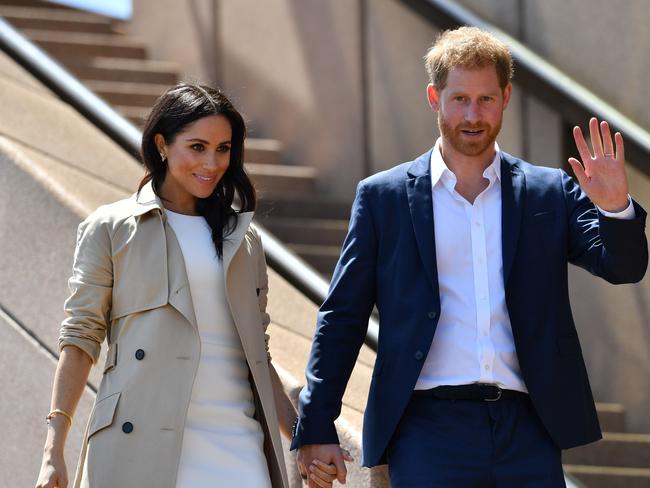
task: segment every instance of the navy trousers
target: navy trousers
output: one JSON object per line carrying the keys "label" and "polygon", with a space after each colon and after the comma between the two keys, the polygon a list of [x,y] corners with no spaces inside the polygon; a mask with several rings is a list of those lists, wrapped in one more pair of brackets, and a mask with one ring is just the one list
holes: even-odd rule
{"label": "navy trousers", "polygon": [[386,451],[392,488],[564,488],[565,484],[561,462],[561,450],[555,446],[540,421],[527,396],[504,399],[495,402],[450,400],[445,400],[413,395]]}

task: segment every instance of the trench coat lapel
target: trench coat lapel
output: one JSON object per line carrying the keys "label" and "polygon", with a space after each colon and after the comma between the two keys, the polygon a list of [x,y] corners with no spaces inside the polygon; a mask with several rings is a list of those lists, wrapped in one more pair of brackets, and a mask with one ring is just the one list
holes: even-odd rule
{"label": "trench coat lapel", "polygon": [[167,285],[168,296],[166,301],[186,318],[193,326],[197,327],[196,320],[183,254],[174,232],[167,222],[166,214],[161,201],[154,191],[150,181],[142,189],[136,198],[136,206],[133,213],[136,218],[150,212],[158,212],[162,221],[162,228],[164,228],[164,235],[159,238],[150,237],[163,244],[160,255],[166,270],[164,281]]}
{"label": "trench coat lapel", "polygon": [[[176,309],[196,328],[197,324],[183,254],[175,234],[167,222],[164,206],[153,190],[151,183],[147,183],[142,189],[136,199],[136,203],[133,213],[136,218],[152,211],[158,211],[163,221],[166,236],[163,242],[162,256],[166,256],[166,263],[168,291],[168,303]],[[231,234],[226,237],[223,243],[223,263],[224,277],[227,278],[230,265],[234,256],[241,245],[247,230],[253,218],[254,212],[239,213],[236,226]]]}
{"label": "trench coat lapel", "polygon": [[437,275],[437,269],[435,243],[430,165],[431,150],[413,161],[408,171],[406,182],[406,189],[410,214],[420,256],[425,272],[434,292],[434,296],[439,296],[439,287]]}
{"label": "trench coat lapel", "polygon": [[237,215],[237,223],[235,228],[232,233],[225,238],[223,244],[223,264],[224,276],[228,277],[228,270],[235,254],[239,248],[243,240],[247,230],[254,216],[254,212],[245,212]]}
{"label": "trench coat lapel", "polygon": [[514,163],[507,161],[506,157],[502,155],[501,164],[502,206],[502,247],[503,273],[504,285],[506,285],[512,268],[516,252],[525,198],[526,181],[523,171]]}
{"label": "trench coat lapel", "polygon": [[185,265],[183,254],[175,234],[169,225],[165,223],[166,227],[166,237],[168,273],[169,304],[177,310],[196,328],[198,328]]}

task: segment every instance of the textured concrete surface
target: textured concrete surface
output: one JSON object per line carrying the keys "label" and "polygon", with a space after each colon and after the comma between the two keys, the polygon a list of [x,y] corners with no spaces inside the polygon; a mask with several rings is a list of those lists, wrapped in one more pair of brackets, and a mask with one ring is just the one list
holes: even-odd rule
{"label": "textured concrete surface", "polygon": [[[2,441],[2,455],[0,455],[0,473],[2,473],[2,486],[19,488],[34,486],[38,475],[46,429],[44,418],[49,411],[50,403],[49,393],[51,389],[56,364],[47,351],[42,349],[28,337],[0,312],[0,357],[2,357],[2,367],[0,371],[0,388],[2,392],[2,401],[0,401],[0,430],[3,434]],[[93,396],[90,390],[86,389],[78,406],[73,427],[69,434],[65,457],[68,466],[69,476],[73,475],[86,422],[92,406]]]}

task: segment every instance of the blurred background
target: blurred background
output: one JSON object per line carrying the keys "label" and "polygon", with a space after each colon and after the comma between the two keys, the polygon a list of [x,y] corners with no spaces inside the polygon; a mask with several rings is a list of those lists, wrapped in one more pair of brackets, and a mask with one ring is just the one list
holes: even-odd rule
{"label": "blurred background", "polygon": [[[650,205],[650,108],[646,91],[650,77],[650,5],[647,0],[68,0],[64,1],[0,0],[3,45],[0,54],[0,396],[0,426],[6,437],[0,452],[0,471],[8,486],[33,486],[38,471],[57,351],[56,342],[78,222],[98,205],[126,197],[134,191],[143,171],[134,155],[138,130],[157,96],[180,79],[221,86],[247,118],[249,129],[245,162],[262,196],[256,219],[280,250],[271,256],[271,345],[289,390],[295,393],[302,383],[318,303],[339,255],[357,182],[364,177],[427,152],[437,137],[435,118],[426,101],[423,56],[441,30],[463,24],[477,25],[496,33],[511,47],[516,62],[514,94],[498,141],[503,150],[541,165],[567,168],[566,158],[577,155],[570,132],[574,124],[585,128],[591,114],[607,120],[624,134],[632,196],[648,209]],[[605,436],[601,442],[564,453],[565,471],[573,483],[596,487],[650,487],[650,286],[647,278],[637,285],[612,286],[570,267],[573,308]],[[358,455],[362,415],[374,361],[371,339],[362,352],[346,395],[339,427],[345,443]],[[69,441],[68,466],[73,471],[79,443],[101,372],[93,371]],[[385,471],[352,469],[348,486],[388,486]],[[55,70],[33,52],[36,46],[80,82],[52,81]],[[90,92],[107,104],[94,103]]]}

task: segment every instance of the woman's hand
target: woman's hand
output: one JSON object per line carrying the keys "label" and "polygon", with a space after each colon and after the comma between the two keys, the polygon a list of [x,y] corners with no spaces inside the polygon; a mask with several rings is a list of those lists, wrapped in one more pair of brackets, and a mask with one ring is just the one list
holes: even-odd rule
{"label": "woman's hand", "polygon": [[[344,461],[353,462],[354,460],[348,451],[335,444],[327,445],[316,445],[316,450],[322,455],[310,457],[306,451],[309,451],[314,445],[301,446],[298,451],[298,456],[297,461],[299,470],[304,481],[309,488],[328,488],[332,487],[334,481],[338,480],[341,484],[345,484],[347,472]],[[321,459],[329,459],[328,452],[335,455],[329,464]],[[307,458],[311,461],[306,462]]]}
{"label": "woman's hand", "polygon": [[[333,481],[337,479],[337,469],[335,465],[331,464],[328,465],[317,459],[314,459],[312,463],[309,467],[309,477],[311,481],[321,488],[329,488],[333,486]],[[345,460],[352,461],[352,459],[346,450],[342,449],[344,458]]]}
{"label": "woman's hand", "polygon": [[63,454],[53,453],[50,451],[46,451],[43,456],[42,464],[37,482],[35,488],[67,488],[68,484],[68,480],[67,471]]}

